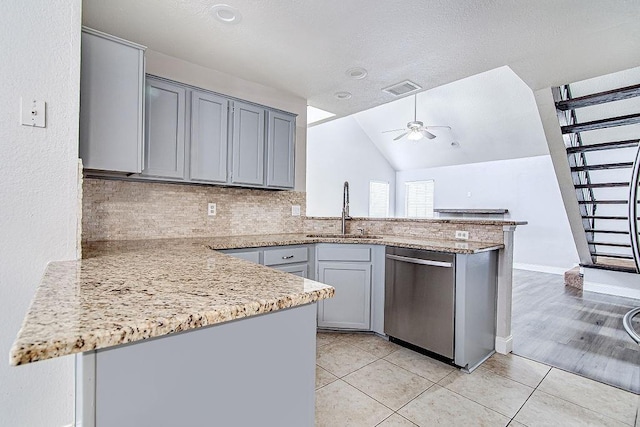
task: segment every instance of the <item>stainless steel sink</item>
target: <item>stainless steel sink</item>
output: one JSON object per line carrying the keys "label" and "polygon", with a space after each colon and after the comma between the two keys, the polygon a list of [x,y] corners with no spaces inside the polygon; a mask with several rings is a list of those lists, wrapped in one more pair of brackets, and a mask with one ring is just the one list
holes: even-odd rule
{"label": "stainless steel sink", "polygon": [[307,234],[307,237],[314,238],[334,238],[355,239],[381,239],[382,236],[362,234],[347,234],[325,233],[324,234]]}

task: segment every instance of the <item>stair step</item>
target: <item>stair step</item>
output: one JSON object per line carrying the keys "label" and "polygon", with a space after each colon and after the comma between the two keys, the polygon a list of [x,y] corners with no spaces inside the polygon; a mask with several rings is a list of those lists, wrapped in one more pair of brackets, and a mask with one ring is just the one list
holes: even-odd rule
{"label": "stair step", "polygon": [[563,134],[575,133],[580,132],[593,130],[614,127],[629,125],[640,123],[640,113],[597,120],[593,121],[563,126],[561,128]]}
{"label": "stair step", "polygon": [[592,264],[580,264],[581,267],[587,268],[591,268],[605,270],[624,272],[635,273],[637,272],[634,267],[630,267],[614,265],[597,263]]}
{"label": "stair step", "polygon": [[573,186],[577,189],[586,188],[601,188],[622,187],[627,187],[629,186],[629,182],[615,182],[611,183],[600,183],[582,184],[578,184]]}
{"label": "stair step", "polygon": [[578,203],[584,205],[603,205],[622,204],[628,204],[628,200],[595,200],[591,201],[579,200]]}
{"label": "stair step", "polygon": [[633,167],[633,162],[622,162],[618,163],[612,163],[592,165],[579,166],[575,166],[570,168],[572,172],[576,172],[592,170],[601,170],[618,169],[629,168]]}
{"label": "stair step", "polygon": [[604,253],[603,253],[601,252],[595,252],[591,253],[592,256],[613,258],[622,259],[628,259],[633,260],[633,255],[627,254]]}
{"label": "stair step", "polygon": [[591,219],[612,220],[627,220],[630,219],[626,216],[611,216],[591,215],[583,215],[582,218],[585,219]]}
{"label": "stair step", "polygon": [[598,151],[614,149],[627,148],[637,146],[640,140],[629,140],[617,141],[594,144],[585,145],[574,147],[568,147],[566,151],[569,154],[573,154],[583,152]]}
{"label": "stair step", "polygon": [[566,100],[560,101],[556,104],[558,109],[564,111],[569,110],[616,101],[640,96],[640,84],[602,92]]}
{"label": "stair step", "polygon": [[589,246],[590,245],[607,246],[614,247],[618,247],[631,248],[631,245],[627,243],[622,243],[604,242],[592,241],[588,241]]}
{"label": "stair step", "polygon": [[585,229],[585,232],[590,233],[595,233],[614,234],[621,234],[628,235],[630,231],[614,230],[610,230],[592,229]]}

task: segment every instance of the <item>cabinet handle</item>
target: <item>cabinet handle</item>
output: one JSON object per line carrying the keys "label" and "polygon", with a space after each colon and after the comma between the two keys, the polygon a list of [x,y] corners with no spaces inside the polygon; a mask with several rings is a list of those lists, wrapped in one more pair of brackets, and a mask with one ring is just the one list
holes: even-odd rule
{"label": "cabinet handle", "polygon": [[289,259],[294,258],[294,255],[290,255],[288,256],[284,256],[282,257],[283,261],[285,259]]}

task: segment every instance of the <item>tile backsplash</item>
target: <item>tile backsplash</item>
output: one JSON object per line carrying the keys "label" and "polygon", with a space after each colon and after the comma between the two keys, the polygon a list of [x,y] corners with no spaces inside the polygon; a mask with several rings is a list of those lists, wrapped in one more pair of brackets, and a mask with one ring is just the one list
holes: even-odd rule
{"label": "tile backsplash", "polygon": [[[265,190],[143,182],[95,179],[86,178],[83,186],[82,241],[109,240],[129,240],[163,238],[204,237],[234,235],[304,233],[304,219],[306,204],[306,195],[302,192]],[[216,216],[210,218],[207,214],[207,203],[216,203]],[[301,206],[301,216],[291,216],[291,208],[294,204]]]}

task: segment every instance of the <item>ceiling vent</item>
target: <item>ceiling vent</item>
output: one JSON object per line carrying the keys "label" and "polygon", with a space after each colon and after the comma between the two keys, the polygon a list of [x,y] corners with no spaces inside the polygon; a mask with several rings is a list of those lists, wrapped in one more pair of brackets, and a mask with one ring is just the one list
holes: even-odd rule
{"label": "ceiling vent", "polygon": [[419,85],[408,80],[398,83],[386,88],[382,89],[383,91],[391,94],[395,96],[399,96],[422,89]]}

